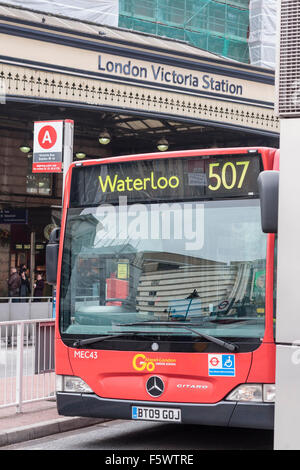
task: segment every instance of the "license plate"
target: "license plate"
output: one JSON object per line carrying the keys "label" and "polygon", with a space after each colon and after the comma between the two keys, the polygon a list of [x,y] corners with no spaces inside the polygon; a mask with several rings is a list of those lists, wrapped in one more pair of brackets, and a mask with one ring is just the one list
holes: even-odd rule
{"label": "license plate", "polygon": [[165,421],[172,422],[181,422],[181,409],[165,408],[146,407],[136,406],[132,406],[132,419],[139,420]]}

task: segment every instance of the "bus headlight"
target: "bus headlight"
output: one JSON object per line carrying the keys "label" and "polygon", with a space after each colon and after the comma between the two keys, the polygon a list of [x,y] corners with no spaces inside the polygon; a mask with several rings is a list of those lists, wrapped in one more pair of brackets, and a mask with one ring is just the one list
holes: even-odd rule
{"label": "bus headlight", "polygon": [[242,384],[232,391],[225,399],[231,401],[266,402],[275,402],[275,384]]}
{"label": "bus headlight", "polygon": [[81,378],[73,376],[56,375],[56,391],[58,392],[89,393],[93,393],[93,391]]}
{"label": "bus headlight", "polygon": [[276,391],[275,384],[264,384],[263,387],[263,398],[264,402],[275,402]]}

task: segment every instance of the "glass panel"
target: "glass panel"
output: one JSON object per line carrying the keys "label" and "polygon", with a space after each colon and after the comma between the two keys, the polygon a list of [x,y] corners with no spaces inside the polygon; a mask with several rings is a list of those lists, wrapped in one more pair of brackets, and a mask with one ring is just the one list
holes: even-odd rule
{"label": "glass panel", "polygon": [[132,28],[137,31],[144,32],[150,34],[157,34],[157,24],[153,22],[142,21],[142,20],[137,19],[133,19],[133,24]]}
{"label": "glass panel", "polygon": [[273,306],[274,326],[274,336],[275,338],[276,328],[276,314],[277,302],[276,304],[277,296],[277,250],[278,243],[277,240],[277,234],[275,239],[274,254],[274,269],[273,288]]}
{"label": "glass panel", "polygon": [[159,4],[157,20],[162,23],[167,24],[178,25],[182,29],[183,20],[185,12],[185,0],[176,0],[171,2],[168,0],[160,0]]}
{"label": "glass panel", "polygon": [[216,33],[225,34],[225,27],[226,9],[225,5],[217,4],[213,2],[214,3],[210,3],[208,11],[208,22],[207,29],[212,33]]}
{"label": "glass panel", "polygon": [[235,39],[240,39],[244,38],[246,41],[247,39],[249,23],[249,16],[248,12],[242,11],[235,8],[226,8],[226,22],[225,20],[226,27],[226,35],[229,37],[235,37]]}
{"label": "glass panel", "polygon": [[225,50],[226,42],[224,38],[211,35],[209,35],[208,38],[208,45],[209,51],[220,55],[226,55]]}
{"label": "glass panel", "polygon": [[26,192],[30,194],[36,194],[50,196],[52,195],[52,174],[36,173],[32,173],[32,158],[28,158],[28,172],[26,178]]}
{"label": "glass panel", "polygon": [[[201,202],[167,202],[160,204],[105,205],[93,208],[69,209],[66,231],[62,269],[61,304],[61,332],[69,334],[98,334],[102,335],[130,331],[143,332],[161,336],[178,333],[178,329],[172,327],[172,321],[191,322],[200,331],[220,337],[261,338],[264,332],[264,320],[266,235],[261,232],[259,200],[224,200]],[[166,321],[168,325],[134,326],[136,322],[151,321]],[[184,330],[180,330],[181,335],[191,334]]]}
{"label": "glass panel", "polygon": [[133,19],[131,17],[123,16],[120,15],[119,18],[119,26],[120,28],[133,29]]}
{"label": "glass panel", "polygon": [[231,58],[235,60],[239,60],[243,59],[246,63],[248,61],[249,57],[249,52],[248,45],[247,43],[243,43],[238,41],[230,40],[231,41],[227,41],[227,57]]}
{"label": "glass panel", "polygon": [[185,30],[185,39],[192,44],[202,49],[207,50],[208,48],[208,34],[206,33],[193,32],[191,31]]}
{"label": "glass panel", "polygon": [[132,15],[133,13],[132,6],[133,8],[132,1],[130,0],[119,0],[119,14],[122,15]]}
{"label": "glass panel", "polygon": [[177,28],[168,26],[160,25],[158,25],[157,33],[161,36],[164,36],[170,38],[179,40],[183,40],[185,39],[184,34],[184,30],[182,29]]}
{"label": "glass panel", "polygon": [[133,16],[136,18],[141,18],[155,21],[156,17],[156,7],[157,1],[155,0],[142,0],[144,1],[137,0],[133,0]]}

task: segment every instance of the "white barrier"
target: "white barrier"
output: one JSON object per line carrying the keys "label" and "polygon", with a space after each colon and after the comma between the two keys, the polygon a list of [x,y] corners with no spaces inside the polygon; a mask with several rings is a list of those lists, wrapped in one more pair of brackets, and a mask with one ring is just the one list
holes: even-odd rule
{"label": "white barrier", "polygon": [[55,396],[54,350],[54,320],[39,319],[37,320],[26,320],[20,321],[0,322],[0,408],[12,406],[16,406],[17,412],[21,412],[23,403],[48,399]]}
{"label": "white barrier", "polygon": [[28,297],[24,298],[16,297],[0,297],[0,321],[4,321],[27,320],[31,319],[52,318],[52,297]]}

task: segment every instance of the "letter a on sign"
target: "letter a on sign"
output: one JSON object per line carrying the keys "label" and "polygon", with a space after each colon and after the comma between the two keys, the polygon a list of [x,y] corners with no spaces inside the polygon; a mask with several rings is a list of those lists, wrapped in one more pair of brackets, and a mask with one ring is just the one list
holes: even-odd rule
{"label": "letter a on sign", "polygon": [[43,121],[34,123],[34,137],[33,160],[33,166],[32,171],[41,173],[42,172],[61,172],[62,170],[63,135],[63,129],[64,121]]}
{"label": "letter a on sign", "polygon": [[43,149],[51,149],[55,144],[57,140],[57,134],[55,128],[52,126],[43,126],[39,132],[38,137],[38,141],[40,145]]}
{"label": "letter a on sign", "polygon": [[51,144],[52,144],[52,140],[51,140],[49,131],[48,130],[44,133],[44,137],[42,143],[43,144],[44,144],[46,140]]}

